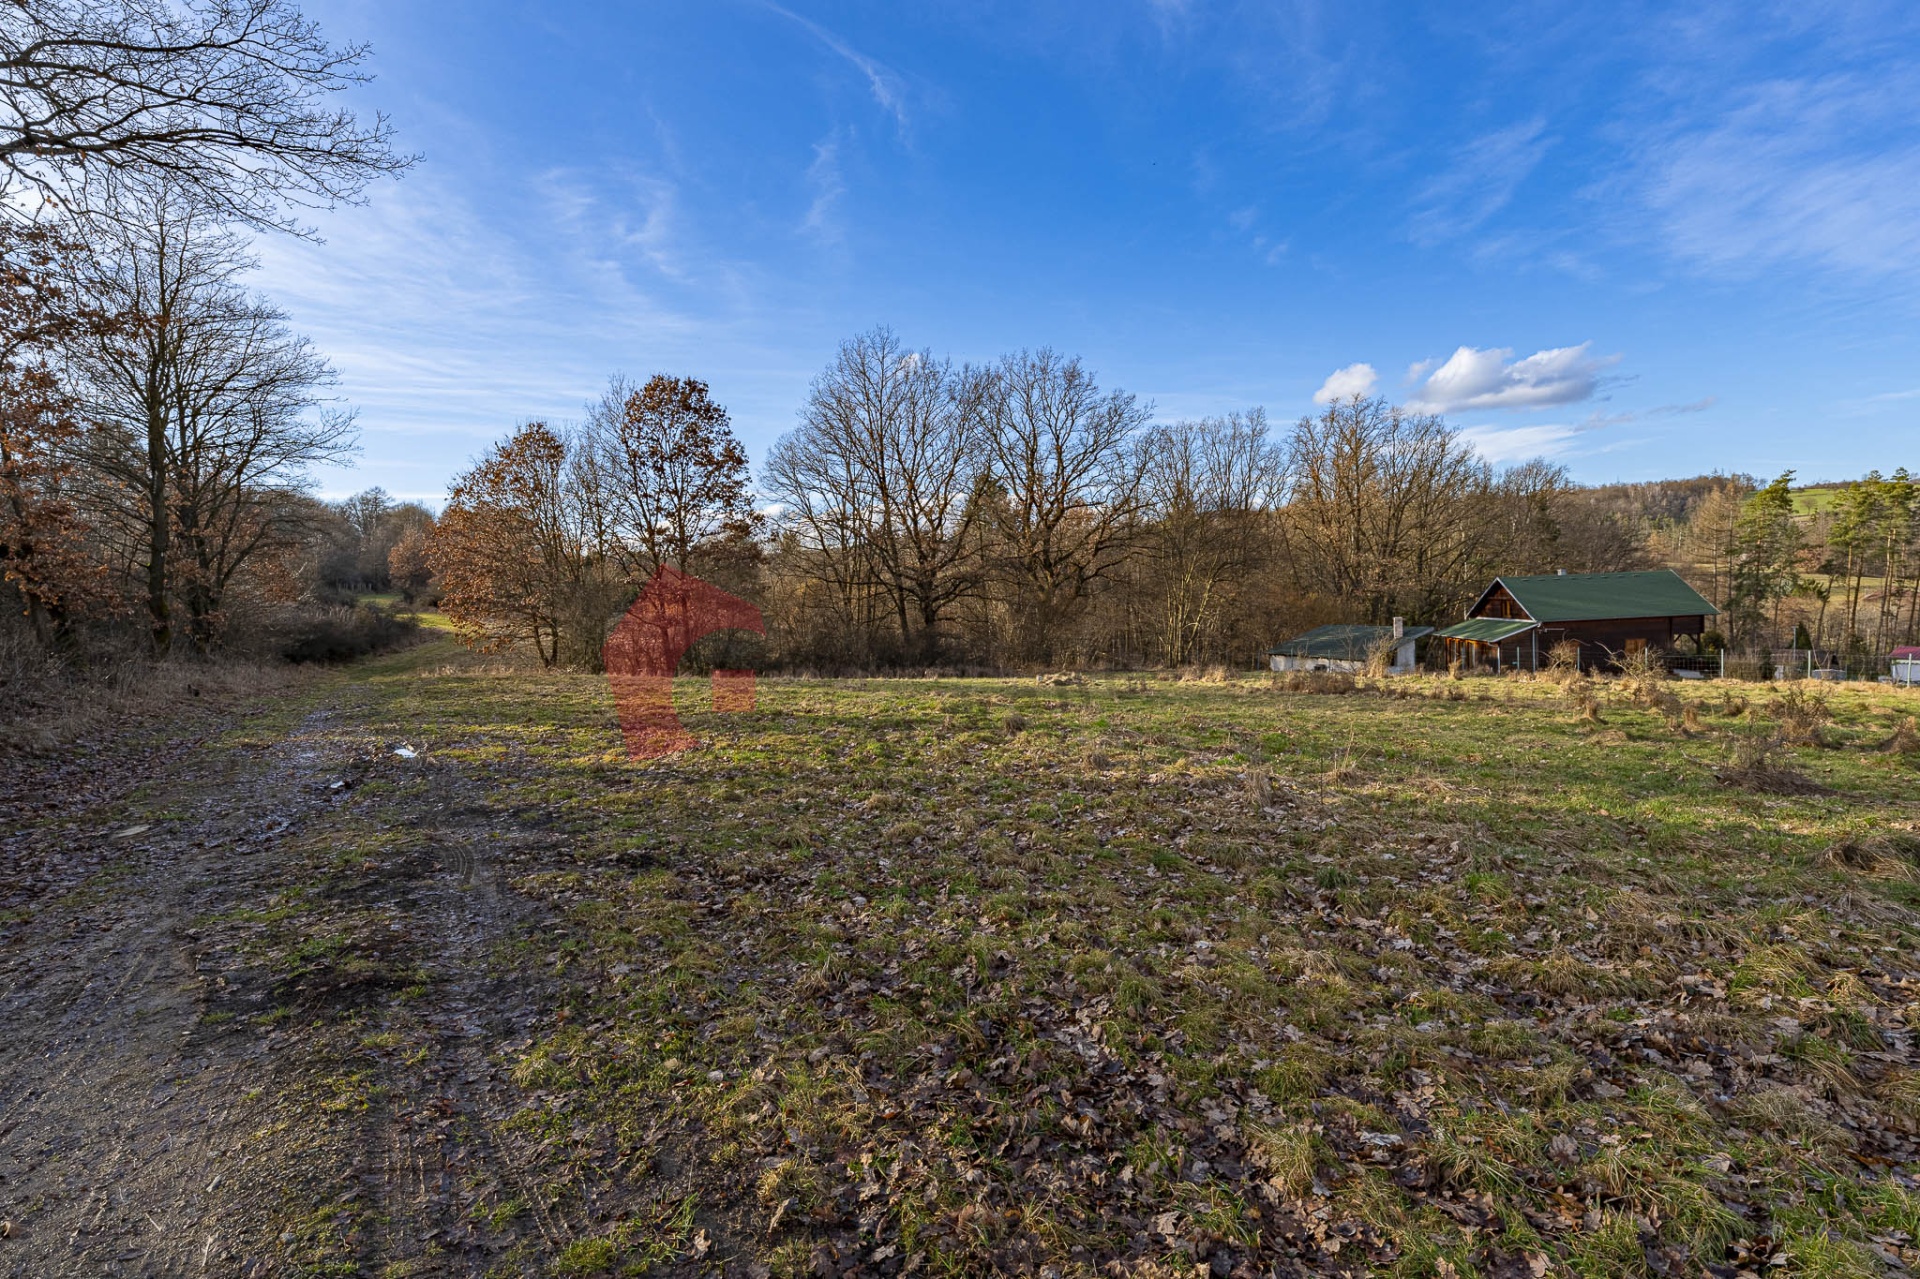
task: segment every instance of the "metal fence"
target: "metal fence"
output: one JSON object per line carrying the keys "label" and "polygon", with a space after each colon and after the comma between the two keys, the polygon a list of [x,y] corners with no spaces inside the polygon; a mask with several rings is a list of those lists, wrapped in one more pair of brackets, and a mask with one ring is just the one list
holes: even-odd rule
{"label": "metal fence", "polygon": [[1751,681],[1813,680],[1827,682],[1874,682],[1905,686],[1920,686],[1920,660],[1894,659],[1886,654],[1842,653],[1803,649],[1783,649],[1737,653],[1721,652],[1697,655],[1670,653],[1661,654],[1662,662],[1672,674],[1683,679],[1729,679]]}

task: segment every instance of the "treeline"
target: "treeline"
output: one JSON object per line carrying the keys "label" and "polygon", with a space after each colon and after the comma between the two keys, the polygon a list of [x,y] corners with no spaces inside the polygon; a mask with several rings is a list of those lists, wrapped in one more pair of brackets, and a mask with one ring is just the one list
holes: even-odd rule
{"label": "treeline", "polygon": [[1496,472],[1442,419],[1359,397],[1277,430],[1259,409],[1163,424],[1131,393],[1102,387],[1079,360],[1047,350],[1014,353],[988,366],[957,365],[879,328],[846,342],[812,384],[797,427],[776,444],[756,487],[725,413],[697,380],[658,376],[639,389],[618,383],[580,426],[524,425],[457,481],[428,547],[444,606],[475,644],[526,644],[546,662],[592,664],[611,625],[661,564],[691,572],[758,603],[770,624],[764,662],[824,670],[1241,662],[1281,634],[1325,620],[1452,617],[1494,572],[1613,569],[1638,565],[1646,548],[1630,523],[1542,461]]}
{"label": "treeline", "polygon": [[[1640,518],[1650,557],[1679,571],[1722,608],[1721,633],[1728,646],[1741,650],[1795,647],[1837,654],[1869,665],[1898,645],[1920,642],[1920,485],[1902,468],[1888,477],[1875,471],[1860,480],[1836,486],[1795,490],[1791,471],[1763,485],[1746,476],[1715,476],[1693,481],[1683,503]],[[1595,491],[1601,501],[1618,502],[1625,495],[1618,488]]]}

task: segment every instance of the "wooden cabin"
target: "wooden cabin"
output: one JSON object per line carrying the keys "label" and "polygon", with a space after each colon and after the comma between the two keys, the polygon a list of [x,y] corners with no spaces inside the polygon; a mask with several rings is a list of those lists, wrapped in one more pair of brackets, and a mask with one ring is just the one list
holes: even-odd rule
{"label": "wooden cabin", "polygon": [[1718,610],[1670,569],[1654,571],[1498,577],[1468,609],[1465,621],[1434,633],[1448,661],[1459,660],[1471,668],[1538,670],[1547,665],[1553,648],[1569,640],[1579,645],[1581,669],[1610,666],[1631,655],[1653,648],[1671,652],[1682,635],[1698,639]]}

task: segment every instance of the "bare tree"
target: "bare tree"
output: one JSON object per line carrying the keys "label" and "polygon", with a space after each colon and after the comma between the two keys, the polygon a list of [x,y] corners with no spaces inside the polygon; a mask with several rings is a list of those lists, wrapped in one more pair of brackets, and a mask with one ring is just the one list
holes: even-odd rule
{"label": "bare tree", "polygon": [[1437,416],[1408,413],[1377,398],[1354,397],[1331,405],[1319,418],[1301,418],[1293,433],[1289,451],[1290,497],[1283,526],[1291,562],[1303,586],[1329,598],[1343,600],[1369,620],[1383,622],[1392,613],[1437,617],[1455,600],[1472,574],[1473,558],[1488,548],[1479,533],[1493,481],[1490,471],[1454,429]]}
{"label": "bare tree", "polygon": [[365,80],[366,45],[332,46],[289,0],[9,0],[0,6],[0,158],[6,195],[24,184],[72,214],[104,212],[116,179],[165,180],[223,219],[291,230],[288,207],[326,207],[358,199],[368,182],[404,169],[412,160],[393,151],[391,124],[378,114],[367,124],[327,101],[337,91]]}
{"label": "bare tree", "polygon": [[1268,534],[1271,512],[1282,494],[1286,472],[1284,454],[1271,442],[1263,409],[1155,428],[1145,437],[1145,487],[1151,519],[1149,544],[1160,608],[1160,648],[1169,666],[1190,662],[1209,631],[1216,627],[1240,584],[1271,545]]}
{"label": "bare tree", "polygon": [[789,527],[801,533],[849,587],[849,601],[862,582],[870,582],[890,604],[903,647],[928,661],[938,653],[940,621],[953,603],[979,589],[980,482],[987,468],[983,454],[986,378],[923,352],[909,352],[891,330],[879,328],[843,343],[833,362],[813,383],[800,426],[777,444],[767,468],[773,495],[786,506]]}
{"label": "bare tree", "polygon": [[1150,419],[1151,409],[1123,391],[1104,393],[1076,358],[1064,358],[1046,348],[1005,357],[992,371],[988,404],[990,453],[997,492],[991,508],[997,559],[1011,582],[1018,650],[1024,658],[1052,663],[1062,630],[1094,586],[1114,572],[1134,547],[1141,504],[1142,452],[1131,447],[1133,435]]}
{"label": "bare tree", "polygon": [[111,222],[118,238],[100,246],[85,283],[100,310],[118,319],[77,354],[93,429],[84,454],[92,466],[115,483],[101,491],[118,497],[116,515],[142,532],[149,626],[155,651],[167,651],[174,638],[173,602],[185,604],[192,645],[203,651],[217,639],[223,596],[251,557],[301,533],[300,505],[283,499],[301,485],[307,466],[339,457],[352,448],[352,415],[332,410],[324,396],[334,373],[306,340],[290,332],[280,311],[243,289],[237,277],[252,265],[235,236],[220,227],[206,207],[164,195],[147,205],[143,216]]}

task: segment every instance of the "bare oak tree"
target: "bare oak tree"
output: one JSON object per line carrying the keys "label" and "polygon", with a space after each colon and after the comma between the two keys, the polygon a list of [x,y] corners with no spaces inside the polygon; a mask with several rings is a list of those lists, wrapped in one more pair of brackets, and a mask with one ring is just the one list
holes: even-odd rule
{"label": "bare oak tree", "polygon": [[814,380],[799,428],[778,442],[768,463],[772,494],[786,506],[789,521],[825,558],[844,557],[835,568],[851,586],[870,582],[892,607],[902,647],[926,661],[937,656],[942,618],[956,601],[978,590],[980,576],[981,484],[984,474],[986,378],[924,352],[910,352],[891,330],[879,328],[843,343],[830,367]]}
{"label": "bare oak tree", "polygon": [[997,559],[1011,583],[1017,649],[1023,658],[1051,664],[1063,629],[1097,584],[1115,571],[1134,547],[1141,508],[1142,453],[1132,447],[1132,437],[1151,417],[1151,409],[1123,391],[1103,392],[1078,360],[1045,349],[1004,357],[992,371],[988,397],[989,447],[996,490],[991,509]]}
{"label": "bare oak tree", "polygon": [[1409,413],[1378,398],[1355,397],[1331,404],[1319,418],[1302,417],[1295,428],[1289,451],[1290,493],[1283,524],[1289,558],[1304,587],[1330,599],[1343,600],[1368,621],[1383,622],[1392,614],[1440,617],[1468,579],[1474,558],[1493,548],[1481,535],[1494,480],[1488,467],[1454,429],[1437,416]]}
{"label": "bare oak tree", "polygon": [[0,194],[30,187],[68,213],[102,213],[114,185],[159,180],[192,196],[220,218],[291,230],[290,207],[326,207],[358,199],[369,181],[403,170],[411,161],[393,150],[391,125],[381,114],[366,123],[328,101],[337,91],[366,80],[366,45],[332,46],[289,0],[6,0],[0,12]]}

